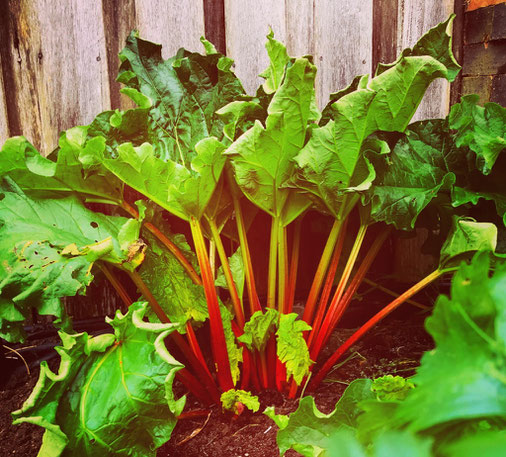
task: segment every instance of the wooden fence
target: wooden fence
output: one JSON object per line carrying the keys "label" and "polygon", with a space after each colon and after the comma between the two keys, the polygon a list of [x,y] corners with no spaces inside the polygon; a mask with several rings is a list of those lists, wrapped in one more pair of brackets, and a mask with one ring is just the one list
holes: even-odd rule
{"label": "wooden fence", "polygon": [[[0,0],[0,146],[10,136],[23,134],[44,154],[50,153],[57,145],[59,132],[75,125],[87,124],[101,111],[129,106],[119,93],[119,85],[115,80],[119,64],[118,55],[130,30],[138,29],[141,37],[163,44],[163,57],[171,56],[181,46],[191,50],[203,51],[198,37],[205,35],[224,53],[235,59],[235,70],[249,93],[253,93],[261,81],[258,74],[266,68],[268,61],[264,46],[270,26],[276,37],[286,43],[290,55],[312,54],[318,67],[317,90],[320,106],[324,106],[330,93],[344,87],[358,74],[371,73],[379,61],[392,62],[402,49],[411,45],[428,29],[446,18],[454,9],[454,0],[22,0]],[[438,81],[429,88],[429,92],[415,118],[446,116],[450,99],[449,83]],[[397,266],[401,272],[413,267],[413,256],[417,255],[415,275],[423,274],[423,260],[419,256],[419,238],[398,246]],[[99,288],[92,314],[109,313],[113,307],[106,288]],[[464,0],[456,0],[455,4],[463,4]]]}
{"label": "wooden fence", "polygon": [[[198,37],[205,35],[236,62],[236,72],[249,92],[253,92],[261,80],[257,75],[268,65],[264,47],[265,37],[271,26],[277,38],[285,42],[291,55],[313,54],[318,68],[318,93],[321,106],[325,104],[329,93],[347,85],[354,75],[370,73],[379,61],[392,61],[401,49],[413,44],[420,35],[437,23],[443,20],[453,11],[455,0],[152,0],[0,0],[0,145],[9,136],[23,134],[46,155],[57,145],[59,132],[75,125],[89,123],[97,113],[111,108],[120,108],[125,102],[120,97],[115,79],[119,63],[117,55],[131,29],[138,29],[142,37],[162,44],[164,57],[168,57],[182,46],[192,50],[202,50]],[[429,89],[430,93],[419,110],[419,117],[445,116],[449,103],[449,85],[438,81]]]}

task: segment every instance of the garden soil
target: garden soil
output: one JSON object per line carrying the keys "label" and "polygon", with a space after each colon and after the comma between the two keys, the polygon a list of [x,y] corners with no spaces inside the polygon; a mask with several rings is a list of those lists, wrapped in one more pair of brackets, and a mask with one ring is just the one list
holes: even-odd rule
{"label": "garden soil", "polygon": [[[261,403],[260,412],[254,414],[246,410],[238,418],[230,414],[223,414],[219,406],[207,409],[189,395],[184,412],[193,412],[196,416],[179,421],[169,442],[158,450],[157,457],[274,457],[279,455],[276,439],[277,428],[271,420],[261,413],[267,406],[275,406],[277,413],[288,414],[296,409],[298,400],[291,400],[273,390],[260,393],[259,398]],[[423,328],[423,321],[427,314],[407,305],[403,312],[398,312],[381,323],[354,346],[348,355],[349,359],[330,373],[326,381],[313,393],[317,406],[323,413],[330,413],[346,387],[354,379],[367,377],[372,378],[388,374],[407,376],[413,375],[423,353],[432,348],[432,340]],[[31,424],[12,425],[10,412],[19,409],[32,390],[39,375],[37,368],[32,369],[30,375],[19,369],[19,363],[16,371],[7,383],[0,387],[0,456],[36,457],[44,430]],[[371,311],[364,313],[362,307],[356,307],[356,316],[348,316],[343,327],[335,331],[322,358],[324,361],[351,333],[359,315],[361,323]],[[48,361],[51,368],[56,371],[60,360],[54,356]],[[300,455],[290,450],[285,454],[290,457]],[[55,339],[29,343],[42,345]]]}

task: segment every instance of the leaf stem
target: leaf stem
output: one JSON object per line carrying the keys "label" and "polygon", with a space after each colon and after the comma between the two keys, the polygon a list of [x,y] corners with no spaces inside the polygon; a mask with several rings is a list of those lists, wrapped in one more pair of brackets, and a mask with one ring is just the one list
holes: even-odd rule
{"label": "leaf stem", "polygon": [[239,199],[233,192],[232,198],[234,206],[235,216],[241,249],[241,253],[243,258],[243,262],[245,269],[246,284],[250,306],[250,311],[251,315],[262,309],[260,303],[256,289],[251,258],[242,211]]}
{"label": "leaf stem", "polygon": [[302,224],[303,216],[302,216],[295,220],[295,223],[291,254],[289,274],[288,287],[287,296],[288,294],[287,302],[286,313],[292,313],[295,297],[297,276],[300,251],[300,245]]}
{"label": "leaf stem", "polygon": [[104,262],[99,262],[98,265],[101,270],[110,283],[118,294],[121,299],[126,306],[128,308],[133,302],[127,292],[121,284],[114,274]]}
{"label": "leaf stem", "polygon": [[279,226],[278,218],[272,217],[271,224],[270,246],[269,253],[268,280],[267,302],[266,305],[269,308],[275,308],[276,298],[276,280],[277,264],[278,248]]}
{"label": "leaf stem", "polygon": [[[215,402],[219,402],[220,395],[213,378],[208,374],[209,370],[205,364],[205,368],[197,356],[187,344],[179,332],[173,332],[170,336],[186,358],[206,387]],[[170,323],[170,320],[138,273],[134,271],[129,271],[127,272],[138,289],[148,302],[150,306],[162,323]]]}
{"label": "leaf stem", "polygon": [[311,356],[312,360],[315,360],[321,349],[324,341],[330,334],[331,325],[339,310],[339,304],[345,288],[350,276],[357,258],[367,230],[368,224],[361,224],[357,233],[356,238],[339,282],[335,293],[321,327],[317,329],[318,328],[313,327],[312,332],[315,332],[317,336],[314,340],[314,345],[311,351]]}
{"label": "leaf stem", "polygon": [[334,248],[343,223],[341,219],[335,219],[335,220],[329,235],[316,272],[314,278],[306,303],[303,316],[303,320],[310,324],[314,314],[316,302],[321,289],[324,277],[331,259]]}
{"label": "leaf stem", "polygon": [[205,244],[200,223],[195,217],[190,218],[190,226],[202,275],[203,284],[208,308],[211,332],[211,345],[214,359],[217,369],[218,382],[223,392],[230,390],[234,386],[231,373],[226,341],[218,299]]}
{"label": "leaf stem", "polygon": [[278,220],[278,267],[278,311],[281,313],[286,313],[287,305],[287,301],[288,281],[289,277],[288,266],[287,239],[287,231],[285,226],[284,228],[280,220]]}
{"label": "leaf stem", "polygon": [[443,272],[437,269],[395,299],[364,324],[337,349],[318,372],[316,376],[310,381],[309,389],[315,389],[324,378],[328,372],[342,355],[358,340],[369,330],[403,303],[421,290],[429,284],[441,276]]}
{"label": "leaf stem", "polygon": [[207,218],[213,240],[216,247],[227,283],[228,288],[234,309],[235,314],[240,330],[244,328],[245,319],[242,304],[238,294],[235,282],[233,277],[228,259],[217,227],[214,219]]}
{"label": "leaf stem", "polygon": [[[202,281],[200,277],[188,260],[186,258],[183,253],[169,238],[154,225],[149,222],[143,222],[144,227],[148,230],[173,254],[183,267],[194,283],[198,285],[202,285]],[[122,201],[121,206],[125,211],[138,220],[139,215],[137,210],[126,201]]]}
{"label": "leaf stem", "polygon": [[[317,312],[312,328],[320,328],[323,319],[327,308],[328,301],[334,282],[336,273],[344,244],[345,235],[348,219],[346,219],[343,223],[342,229],[339,234],[330,265],[327,273],[327,277],[324,285]],[[311,331],[307,341],[308,347],[311,347],[314,338],[317,333],[315,331]]]}

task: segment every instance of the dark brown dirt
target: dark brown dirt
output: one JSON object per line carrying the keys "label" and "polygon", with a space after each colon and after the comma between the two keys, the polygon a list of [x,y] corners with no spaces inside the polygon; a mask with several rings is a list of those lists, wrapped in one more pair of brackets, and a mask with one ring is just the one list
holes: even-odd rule
{"label": "dark brown dirt", "polygon": [[[179,421],[169,442],[159,449],[157,457],[272,457],[280,455],[276,444],[276,427],[272,421],[261,413],[252,414],[246,410],[240,417],[223,414],[217,406],[203,413],[204,408],[189,396],[185,411],[202,411],[204,416]],[[354,379],[365,377],[376,377],[388,374],[412,375],[423,352],[431,348],[433,342],[423,329],[423,318],[415,313],[405,320],[390,319],[379,325],[352,349],[351,359],[334,370],[316,392],[312,392],[321,411],[327,413],[331,412],[346,386]],[[11,424],[10,412],[20,407],[32,390],[38,377],[38,369],[34,369],[30,376],[24,374],[9,382],[7,386],[0,387],[0,456],[33,457],[37,455],[43,432],[39,427],[26,424],[15,426]],[[288,399],[276,391],[266,391],[259,394],[262,412],[265,407],[275,405],[277,413],[290,413],[296,409],[297,401]],[[341,329],[336,331],[322,359],[329,357],[331,348],[335,348],[352,333],[353,329]],[[56,371],[59,361],[56,357],[49,362],[52,369]],[[289,451],[286,455],[292,457],[300,454]]]}

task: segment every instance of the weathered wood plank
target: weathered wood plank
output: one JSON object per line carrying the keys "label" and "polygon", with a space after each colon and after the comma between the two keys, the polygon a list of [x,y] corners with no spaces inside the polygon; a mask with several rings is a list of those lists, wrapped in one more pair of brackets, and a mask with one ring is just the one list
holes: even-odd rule
{"label": "weathered wood plank", "polygon": [[205,35],[208,40],[212,42],[220,53],[225,54],[226,52],[225,18],[224,0],[203,0],[204,8],[205,30]]}
{"label": "weathered wood plank", "polygon": [[373,21],[372,25],[373,41],[372,72],[375,72],[378,63],[389,63],[395,60],[397,56],[397,42],[398,0],[374,0],[373,5]]}
{"label": "weathered wood plank", "polygon": [[109,106],[109,91],[107,79],[107,66],[104,35],[101,14],[101,6],[97,3],[84,4],[78,0],[61,3],[56,3],[49,0],[25,0],[18,2],[11,0],[9,4],[10,26],[7,44],[11,60],[12,78],[15,94],[15,104],[19,115],[19,130],[45,154],[49,153],[57,144],[59,132],[72,126],[90,122],[97,113]]}
{"label": "weathered wood plank", "polygon": [[289,55],[297,56],[306,55],[314,55],[314,37],[313,33],[314,17],[313,11],[314,5],[314,0],[299,0],[296,2],[285,2],[286,40],[286,44]]}
{"label": "weathered wood plank", "polygon": [[2,58],[0,53],[0,149],[9,136],[8,113],[7,113],[5,93],[3,76],[3,72],[1,71],[2,67]]}
{"label": "weathered wood plank", "polygon": [[280,1],[258,0],[254,2],[247,0],[225,0],[225,11],[227,46],[227,55],[235,60],[235,71],[249,94],[254,94],[257,88],[264,80],[258,76],[268,65],[268,58],[264,45],[266,41],[265,37],[269,31],[269,26],[273,29],[276,39],[286,42],[286,27],[284,2]]}
{"label": "weathered wood plank", "polygon": [[372,0],[365,0],[354,2],[342,0],[322,0],[315,2],[314,19],[315,61],[319,70],[317,82],[317,91],[320,108],[328,102],[329,94],[348,85],[355,75],[370,73],[372,64],[372,32],[373,4]]}
{"label": "weathered wood plank", "polygon": [[[435,2],[429,1],[421,2],[418,0],[399,0],[398,21],[398,54],[404,48],[413,46],[419,38],[432,27],[445,20],[453,12],[454,0],[443,0]],[[433,118],[444,117],[448,113],[450,98],[450,85],[447,81],[437,80],[431,84],[423,100],[414,116],[413,121],[428,118]]]}
{"label": "weathered wood plank", "polygon": [[162,54],[164,58],[172,56],[181,47],[194,51],[202,51],[202,46],[199,40],[205,33],[203,0],[188,0],[183,2],[175,0],[135,0],[136,27],[139,31],[140,36],[148,40],[162,44]]}
{"label": "weathered wood plank", "polygon": [[123,109],[132,108],[134,105],[129,98],[120,94],[121,83],[116,82],[118,70],[120,63],[118,55],[123,48],[127,37],[131,31],[135,28],[135,0],[108,0],[102,2],[103,18],[106,46],[109,83],[111,104],[111,108],[116,109],[122,108]]}

